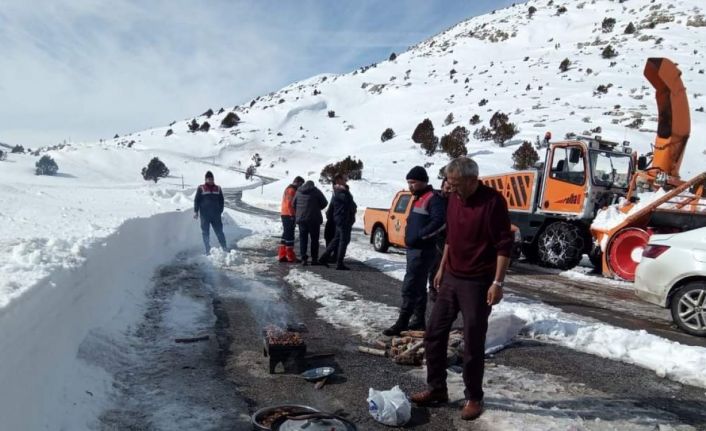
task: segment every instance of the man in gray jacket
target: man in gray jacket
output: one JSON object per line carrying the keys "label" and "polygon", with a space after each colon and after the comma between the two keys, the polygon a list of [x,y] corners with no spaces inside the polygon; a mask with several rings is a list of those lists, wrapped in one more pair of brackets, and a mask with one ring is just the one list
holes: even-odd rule
{"label": "man in gray jacket", "polygon": [[299,228],[300,246],[300,252],[303,265],[308,265],[307,249],[309,240],[311,241],[311,265],[318,265],[320,228],[323,222],[322,211],[327,206],[328,202],[321,190],[316,187],[313,181],[309,180],[299,187],[294,198],[294,203],[296,218],[296,222]]}
{"label": "man in gray jacket", "polygon": [[203,241],[207,255],[210,251],[209,231],[212,226],[214,231],[222,249],[226,251],[226,244],[221,217],[224,207],[224,198],[222,190],[214,181],[214,177],[211,171],[207,171],[205,175],[205,184],[198,186],[194,201],[194,218],[198,219],[200,215]]}

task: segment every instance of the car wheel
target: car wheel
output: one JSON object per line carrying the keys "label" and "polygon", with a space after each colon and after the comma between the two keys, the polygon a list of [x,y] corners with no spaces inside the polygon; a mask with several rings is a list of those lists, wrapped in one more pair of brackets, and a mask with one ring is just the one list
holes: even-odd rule
{"label": "car wheel", "polygon": [[584,246],[584,241],[578,226],[564,221],[558,221],[550,224],[538,237],[538,253],[540,263],[544,266],[565,270],[570,269],[578,265],[582,258]]}
{"label": "car wheel", "polygon": [[381,226],[378,226],[374,229],[372,238],[373,242],[373,246],[376,251],[383,253],[387,252],[389,247],[389,243],[386,232]]}
{"label": "car wheel", "polygon": [[688,283],[682,287],[674,294],[671,304],[671,311],[674,322],[683,330],[691,335],[702,336],[706,336],[706,280]]}

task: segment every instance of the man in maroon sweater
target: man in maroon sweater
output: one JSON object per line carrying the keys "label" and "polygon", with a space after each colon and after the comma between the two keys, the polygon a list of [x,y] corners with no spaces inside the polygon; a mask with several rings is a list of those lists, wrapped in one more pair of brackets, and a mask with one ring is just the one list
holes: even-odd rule
{"label": "man in maroon sweater", "polygon": [[466,401],[461,415],[464,420],[474,420],[482,413],[485,340],[491,307],[503,298],[503,283],[510,258],[513,241],[507,205],[502,195],[493,189],[480,183],[478,176],[478,165],[468,157],[460,157],[450,162],[445,169],[448,183],[452,190],[447,209],[447,239],[439,269],[434,280],[434,286],[438,292],[425,337],[428,390],[411,396],[412,401],[423,406],[448,402],[448,393],[446,384],[447,346],[451,327],[460,310],[463,318],[464,338],[463,375]]}

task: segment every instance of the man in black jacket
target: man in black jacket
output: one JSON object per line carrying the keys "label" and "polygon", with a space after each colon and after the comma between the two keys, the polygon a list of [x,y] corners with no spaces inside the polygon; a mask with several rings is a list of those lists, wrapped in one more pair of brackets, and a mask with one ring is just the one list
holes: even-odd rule
{"label": "man in black jacket", "polygon": [[294,199],[294,203],[296,218],[296,222],[299,228],[300,246],[300,252],[303,265],[307,266],[308,262],[307,250],[309,238],[311,241],[311,262],[313,266],[318,264],[320,230],[323,219],[321,212],[329,203],[321,191],[316,187],[313,181],[306,181],[297,191]]}
{"label": "man in black jacket", "polygon": [[427,279],[436,255],[436,244],[438,237],[445,230],[446,208],[444,200],[428,183],[429,179],[426,170],[419,165],[411,169],[406,178],[410,191],[414,194],[412,208],[407,218],[405,237],[407,266],[402,288],[402,303],[398,320],[389,328],[383,331],[383,335],[392,336],[397,335],[406,330],[425,330],[425,317],[427,301]]}
{"label": "man in black jacket", "polygon": [[337,174],[333,180],[334,184],[333,188],[334,192],[330,205],[333,206],[333,217],[335,225],[335,236],[320,259],[320,263],[328,267],[327,262],[331,255],[337,250],[337,254],[336,258],[337,262],[336,270],[350,270],[343,263],[347,247],[350,241],[352,228],[354,223],[357,206],[347,186],[347,177],[342,174]]}
{"label": "man in black jacket", "polygon": [[[428,291],[429,295],[429,299],[433,302],[436,300],[437,292],[434,286],[434,278],[441,262],[446,241],[446,229],[444,229],[437,237],[435,245],[435,258],[429,273]],[[448,198],[451,193],[451,187],[449,186],[446,178],[444,178],[441,184],[440,190],[434,190],[443,200],[445,209],[448,203]]]}
{"label": "man in black jacket", "polygon": [[226,251],[226,244],[221,217],[224,207],[224,198],[222,190],[214,181],[214,177],[211,171],[207,171],[205,175],[205,184],[198,186],[194,201],[194,219],[201,218],[201,227],[204,246],[207,254],[210,252],[210,245],[209,232],[211,226],[214,231],[222,249]]}

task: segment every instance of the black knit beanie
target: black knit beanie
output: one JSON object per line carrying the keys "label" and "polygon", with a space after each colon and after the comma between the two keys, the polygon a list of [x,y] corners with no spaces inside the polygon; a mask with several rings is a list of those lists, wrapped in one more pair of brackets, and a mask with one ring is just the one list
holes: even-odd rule
{"label": "black knit beanie", "polygon": [[211,171],[207,171],[205,175],[205,178],[209,178],[213,179],[214,177],[213,173]]}
{"label": "black knit beanie", "polygon": [[414,166],[409,172],[406,177],[407,180],[415,180],[423,182],[429,182],[429,178],[426,169],[421,166]]}

